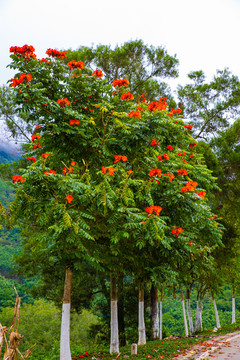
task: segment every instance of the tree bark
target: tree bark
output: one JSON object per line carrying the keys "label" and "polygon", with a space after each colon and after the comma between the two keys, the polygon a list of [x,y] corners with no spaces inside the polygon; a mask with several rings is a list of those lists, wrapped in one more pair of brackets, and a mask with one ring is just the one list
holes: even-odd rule
{"label": "tree bark", "polygon": [[232,323],[235,323],[236,319],[235,321],[235,292],[233,288],[232,295]]}
{"label": "tree bark", "polygon": [[118,316],[119,332],[119,336],[120,346],[125,346],[126,344],[125,328],[124,313],[124,291],[123,274],[121,274],[118,278]]}
{"label": "tree bark", "polygon": [[199,332],[202,331],[202,311],[203,307],[202,302],[202,298],[198,299],[200,298],[198,296],[196,307],[196,311],[195,328],[195,332]]}
{"label": "tree bark", "polygon": [[152,337],[154,340],[158,338],[159,325],[158,306],[158,290],[152,283],[151,290],[151,317],[152,333]]}
{"label": "tree bark", "polygon": [[61,325],[60,346],[60,360],[72,360],[70,346],[70,317],[71,299],[71,295],[72,275],[72,271],[68,268],[66,268],[65,278],[64,291],[62,305],[62,320]]}
{"label": "tree bark", "polygon": [[185,306],[184,297],[183,290],[181,290],[181,296],[182,304],[183,316],[184,322],[185,336],[187,337],[189,335],[188,331],[188,327],[186,315]]}
{"label": "tree bark", "polygon": [[160,317],[159,321],[160,319],[159,323],[160,321],[159,328],[159,339],[162,340],[162,319],[163,321],[162,316],[162,307],[163,293],[161,289],[160,300],[160,316],[158,317]]}
{"label": "tree bark", "polygon": [[220,321],[219,322],[219,317],[216,303],[213,292],[211,292],[213,303],[215,312],[216,322],[216,326],[217,328],[221,328]]}
{"label": "tree bark", "polygon": [[139,289],[139,305],[138,324],[138,330],[139,336],[138,341],[138,345],[142,345],[146,344],[146,334],[145,330],[144,313],[144,288],[143,281]]}
{"label": "tree bark", "polygon": [[115,276],[111,276],[111,329],[110,348],[110,354],[117,353],[119,353],[119,346],[118,327],[118,318],[117,299],[116,280]]}
{"label": "tree bark", "polygon": [[190,334],[193,334],[194,329],[193,328],[193,322],[191,309],[190,302],[190,289],[187,289],[187,312],[189,323],[189,328]]}

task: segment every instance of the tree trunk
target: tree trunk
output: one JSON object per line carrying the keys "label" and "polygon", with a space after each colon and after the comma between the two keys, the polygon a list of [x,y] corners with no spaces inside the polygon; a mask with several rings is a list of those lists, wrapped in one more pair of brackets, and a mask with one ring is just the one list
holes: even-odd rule
{"label": "tree trunk", "polygon": [[202,298],[200,298],[200,300],[198,295],[196,307],[196,311],[195,328],[195,332],[199,332],[202,331],[202,311],[203,307],[202,302]]}
{"label": "tree trunk", "polygon": [[160,302],[160,314],[159,318],[160,317],[159,332],[159,339],[162,340],[162,307],[163,293],[161,289]]}
{"label": "tree trunk", "polygon": [[125,328],[124,315],[124,289],[123,278],[123,274],[121,274],[118,278],[118,315],[119,333],[119,338],[120,346],[125,346],[126,344]]}
{"label": "tree trunk", "polygon": [[183,290],[181,290],[181,296],[182,304],[183,316],[184,322],[185,336],[187,337],[189,335],[188,332],[188,327],[186,315],[185,306],[184,297]]}
{"label": "tree trunk", "polygon": [[110,349],[110,354],[117,353],[119,353],[119,347],[118,328],[118,319],[117,300],[116,281],[116,277],[111,276],[111,330]]}
{"label": "tree trunk", "polygon": [[70,346],[70,318],[71,296],[72,273],[72,272],[69,268],[66,268],[64,291],[62,305],[62,320],[61,325],[60,346],[60,360],[72,360]]}
{"label": "tree trunk", "polygon": [[217,307],[214,296],[213,292],[211,292],[213,303],[215,312],[216,322],[216,326],[217,328],[221,328],[220,321],[219,322],[219,317]]}
{"label": "tree trunk", "polygon": [[187,313],[189,322],[189,326],[190,334],[193,334],[194,329],[193,328],[193,322],[191,309],[190,302],[190,289],[187,289]]}
{"label": "tree trunk", "polygon": [[232,295],[232,323],[235,323],[235,292],[233,288]]}
{"label": "tree trunk", "polygon": [[138,324],[138,332],[139,334],[138,345],[142,345],[146,344],[146,334],[145,330],[144,313],[144,288],[143,281],[139,289],[139,305]]}
{"label": "tree trunk", "polygon": [[152,337],[154,340],[158,338],[159,325],[158,306],[158,291],[156,287],[152,284],[151,289],[151,317],[152,333]]}

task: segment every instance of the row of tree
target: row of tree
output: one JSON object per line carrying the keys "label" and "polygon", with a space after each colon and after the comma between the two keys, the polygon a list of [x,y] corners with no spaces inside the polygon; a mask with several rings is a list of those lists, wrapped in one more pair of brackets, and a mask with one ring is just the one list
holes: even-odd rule
{"label": "row of tree", "polygon": [[[99,46],[95,49],[82,47],[77,51],[60,51],[48,49],[46,59],[37,59],[31,46],[10,48],[13,53],[11,67],[17,71],[16,78],[12,80],[11,89],[2,88],[1,111],[13,136],[20,135],[29,141],[23,148],[25,158],[22,162],[22,169],[12,178],[16,188],[16,198],[8,210],[1,208],[2,217],[7,224],[19,223],[23,238],[23,251],[18,261],[24,274],[41,276],[44,285],[51,297],[61,280],[62,269],[66,269],[63,303],[61,359],[70,359],[69,334],[69,321],[72,276],[77,290],[85,276],[97,276],[103,293],[106,289],[105,279],[107,273],[111,278],[111,339],[110,352],[119,352],[116,279],[121,299],[122,278],[128,275],[135,277],[139,285],[139,344],[146,342],[144,318],[144,282],[152,281],[152,310],[153,338],[158,337],[157,289],[170,282],[187,289],[187,309],[190,322],[190,332],[193,332],[190,308],[190,294],[193,284],[198,284],[197,330],[201,329],[201,302],[207,290],[214,292],[220,275],[219,266],[226,257],[229,271],[233,269],[233,253],[237,246],[238,228],[236,189],[239,184],[239,164],[238,160],[239,126],[237,119],[231,127],[227,121],[230,113],[232,120],[238,113],[239,101],[238,97],[239,85],[238,79],[227,70],[219,72],[210,84],[206,84],[203,72],[194,72],[189,75],[194,84],[179,88],[180,104],[178,109],[171,108],[167,101],[174,105],[174,100],[167,85],[161,81],[163,77],[177,76],[177,59],[168,55],[164,49],[148,47],[140,41],[127,43],[113,50],[106,46]],[[221,238],[225,226],[226,231],[223,240],[227,252],[216,250],[222,243]],[[221,223],[209,205],[215,210],[221,207],[222,217]],[[223,190],[221,194],[212,173],[219,178],[218,182]],[[191,125],[183,121],[182,112],[191,120]],[[54,279],[56,287],[49,287],[49,278]],[[231,195],[235,201],[234,206],[228,201]],[[73,297],[73,301],[79,304],[79,296]],[[206,140],[197,142],[195,138]]]}

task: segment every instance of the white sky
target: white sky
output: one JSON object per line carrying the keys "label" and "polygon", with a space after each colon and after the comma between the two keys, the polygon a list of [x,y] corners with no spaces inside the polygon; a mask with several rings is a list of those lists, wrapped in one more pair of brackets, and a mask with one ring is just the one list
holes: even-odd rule
{"label": "white sky", "polygon": [[5,67],[10,63],[9,50],[10,46],[22,46],[26,44],[35,46],[37,57],[43,57],[47,48],[66,49],[70,48],[77,49],[80,45],[107,44],[114,46],[130,40],[142,39],[147,45],[164,46],[170,55],[176,54],[180,62],[180,77],[176,82],[182,84],[186,83],[186,76],[190,71],[202,69],[210,79],[215,74],[216,70],[228,67],[232,73],[240,77],[240,63],[239,59],[240,51],[239,43],[240,31],[240,0],[128,0],[84,0],[0,0],[0,27],[1,45],[0,68],[0,84],[5,83],[15,74]]}

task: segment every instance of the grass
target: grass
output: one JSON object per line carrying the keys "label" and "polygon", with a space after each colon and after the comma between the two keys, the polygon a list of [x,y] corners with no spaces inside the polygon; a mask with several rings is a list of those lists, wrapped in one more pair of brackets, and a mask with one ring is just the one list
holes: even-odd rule
{"label": "grass", "polygon": [[167,338],[162,340],[148,341],[144,346],[138,346],[137,355],[131,355],[131,343],[125,346],[120,348],[120,354],[110,355],[109,352],[109,347],[95,347],[86,352],[79,353],[73,349],[72,354],[73,354],[72,359],[77,360],[84,358],[90,360],[117,360],[125,360],[127,357],[129,360],[133,359],[138,360],[146,360],[148,359],[153,360],[164,359],[164,360],[177,358],[178,356],[183,355],[195,345],[199,344],[200,345],[211,346],[206,342],[213,337],[233,332],[240,329],[240,320],[238,322],[232,325],[225,326],[225,327],[217,331],[208,330],[193,336],[187,337],[177,337]]}

